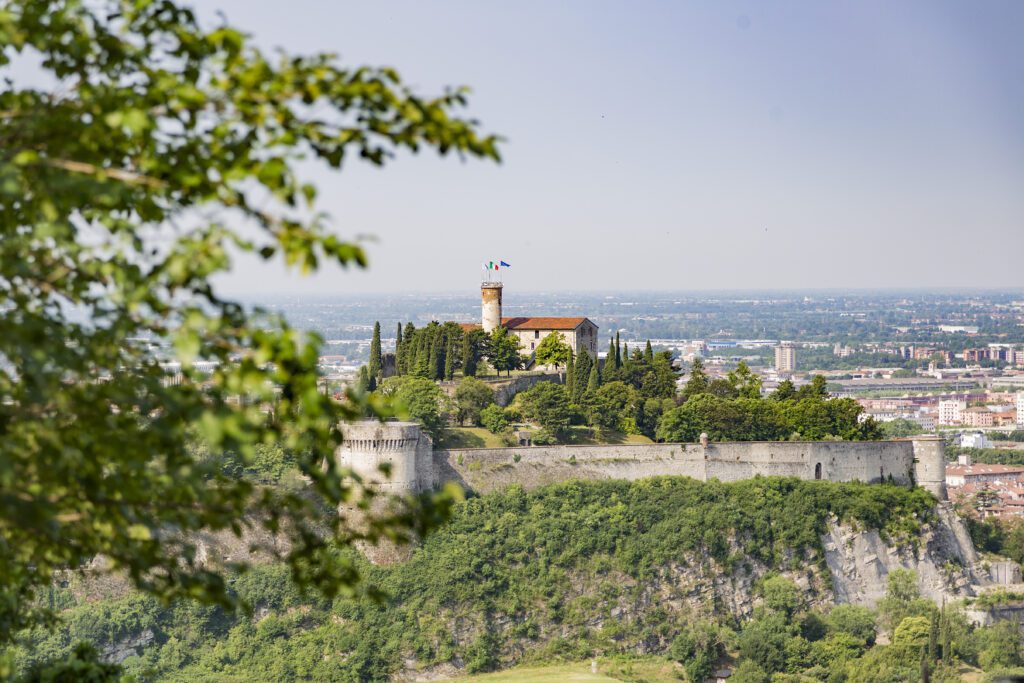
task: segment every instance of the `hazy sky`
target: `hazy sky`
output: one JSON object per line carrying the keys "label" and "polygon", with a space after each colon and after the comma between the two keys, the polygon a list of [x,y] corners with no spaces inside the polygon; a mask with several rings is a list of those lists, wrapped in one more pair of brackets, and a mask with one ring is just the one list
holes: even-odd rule
{"label": "hazy sky", "polygon": [[514,266],[505,274],[506,287],[527,290],[997,286],[1023,286],[1024,227],[1024,2],[529,2],[370,2],[198,0],[199,13],[212,19],[217,9],[267,47],[339,52],[344,62],[394,66],[423,93],[462,83],[474,88],[469,113],[506,139],[502,165],[426,155],[403,158],[384,170],[349,165],[343,172],[314,177],[341,235],[376,234],[369,271],[349,274],[333,268],[311,279],[285,275],[282,270],[242,263],[225,287],[235,293],[472,290],[479,282],[481,260],[504,259]]}

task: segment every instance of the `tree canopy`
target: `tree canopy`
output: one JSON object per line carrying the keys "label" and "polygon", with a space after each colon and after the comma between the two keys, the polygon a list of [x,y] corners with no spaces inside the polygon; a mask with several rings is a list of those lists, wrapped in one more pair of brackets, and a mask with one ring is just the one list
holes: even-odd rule
{"label": "tree canopy", "polygon": [[[188,533],[258,524],[291,537],[285,557],[296,580],[331,595],[355,581],[353,565],[335,561],[332,548],[359,536],[341,517],[319,513],[353,497],[357,484],[336,467],[331,457],[341,438],[337,422],[364,414],[359,396],[337,404],[317,389],[318,336],[293,330],[282,319],[220,297],[210,281],[231,268],[233,252],[253,253],[307,273],[325,263],[362,267],[367,259],[359,244],[339,237],[318,208],[316,188],[299,178],[299,159],[337,169],[354,159],[382,166],[402,150],[498,159],[497,141],[455,112],[467,102],[465,88],[426,98],[410,90],[393,68],[345,67],[333,55],[266,55],[231,25],[202,28],[192,12],[171,1],[10,0],[0,11],[0,67],[6,76],[18,60],[37,61],[53,87],[7,85],[0,96],[0,406],[0,639],[46,615],[34,597],[56,572],[103,554],[138,586],[168,599],[179,595],[232,605],[223,577],[199,566]],[[186,445],[192,429],[213,448],[251,461],[259,444],[276,443],[293,453],[319,505],[293,493],[257,488],[194,459]],[[427,507],[370,528],[402,536],[426,527],[443,510]],[[181,382],[170,382],[163,359],[180,364]],[[211,362],[209,375],[197,371],[198,359]]]}

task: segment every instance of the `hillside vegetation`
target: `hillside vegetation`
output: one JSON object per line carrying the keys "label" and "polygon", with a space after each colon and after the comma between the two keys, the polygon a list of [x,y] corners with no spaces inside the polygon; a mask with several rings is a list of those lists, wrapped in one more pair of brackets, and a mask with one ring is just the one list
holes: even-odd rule
{"label": "hillside vegetation", "polygon": [[[701,483],[685,478],[656,478],[640,481],[571,482],[528,492],[515,488],[458,504],[452,521],[418,548],[410,561],[390,568],[373,567],[358,559],[370,585],[389,596],[378,604],[362,596],[329,601],[303,598],[289,583],[285,566],[265,565],[231,580],[232,591],[254,608],[251,617],[184,602],[168,607],[135,593],[98,603],[76,604],[71,589],[54,590],[47,599],[63,611],[65,626],[52,633],[38,629],[25,634],[8,654],[17,670],[66,653],[75,641],[86,639],[106,651],[137,642],[141,655],[124,660],[124,668],[146,680],[379,680],[409,669],[481,672],[525,662],[585,659],[597,653],[667,653],[696,617],[722,616],[725,627],[739,628],[709,590],[693,595],[664,594],[673,573],[690,568],[716,574],[756,567],[761,573],[822,564],[821,534],[830,518],[880,530],[890,539],[912,539],[922,523],[932,519],[933,497],[917,488],[760,478],[736,483]],[[693,654],[676,646],[682,660]]]}

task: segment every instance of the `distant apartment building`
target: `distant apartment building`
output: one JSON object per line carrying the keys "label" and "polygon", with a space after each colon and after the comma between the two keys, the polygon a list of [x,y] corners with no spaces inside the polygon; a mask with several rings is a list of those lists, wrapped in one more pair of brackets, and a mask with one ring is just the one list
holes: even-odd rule
{"label": "distant apartment building", "polygon": [[962,411],[962,425],[974,427],[992,427],[995,423],[995,418],[993,412],[984,407],[973,407],[966,410]]}
{"label": "distant apartment building", "polygon": [[946,480],[947,486],[954,487],[987,483],[1012,483],[1019,482],[1024,476],[1024,467],[993,464],[961,465],[946,465]]}
{"label": "distant apartment building", "polygon": [[1019,426],[1024,426],[1024,392],[1021,392],[1016,395],[1016,424]]}
{"label": "distant apartment building", "polygon": [[940,425],[955,425],[962,424],[963,414],[966,410],[966,401],[953,399],[955,400],[943,400],[939,402],[938,409],[938,420]]}
{"label": "distant apartment building", "polygon": [[795,371],[797,366],[796,355],[796,346],[791,342],[783,342],[775,348],[775,368],[778,373],[791,373]]}
{"label": "distant apartment building", "polygon": [[[982,432],[968,432],[959,435],[959,444],[961,448],[974,448],[978,449],[985,448],[992,448],[994,443]],[[970,460],[960,464],[970,464]]]}
{"label": "distant apartment building", "polygon": [[840,343],[834,344],[833,353],[834,355],[841,358],[846,358],[851,356],[855,353],[855,349],[849,346],[845,346]]}

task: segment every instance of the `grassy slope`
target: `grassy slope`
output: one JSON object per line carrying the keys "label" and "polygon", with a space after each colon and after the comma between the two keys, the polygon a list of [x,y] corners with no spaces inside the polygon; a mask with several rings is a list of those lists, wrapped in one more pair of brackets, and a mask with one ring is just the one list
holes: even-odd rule
{"label": "grassy slope", "polygon": [[649,657],[628,661],[621,661],[598,658],[597,673],[593,673],[590,661],[544,666],[529,666],[517,667],[500,672],[461,677],[450,679],[458,683],[546,683],[573,682],[584,683],[625,682],[644,681],[650,683],[676,683],[681,680],[679,668],[669,661],[660,658]]}

